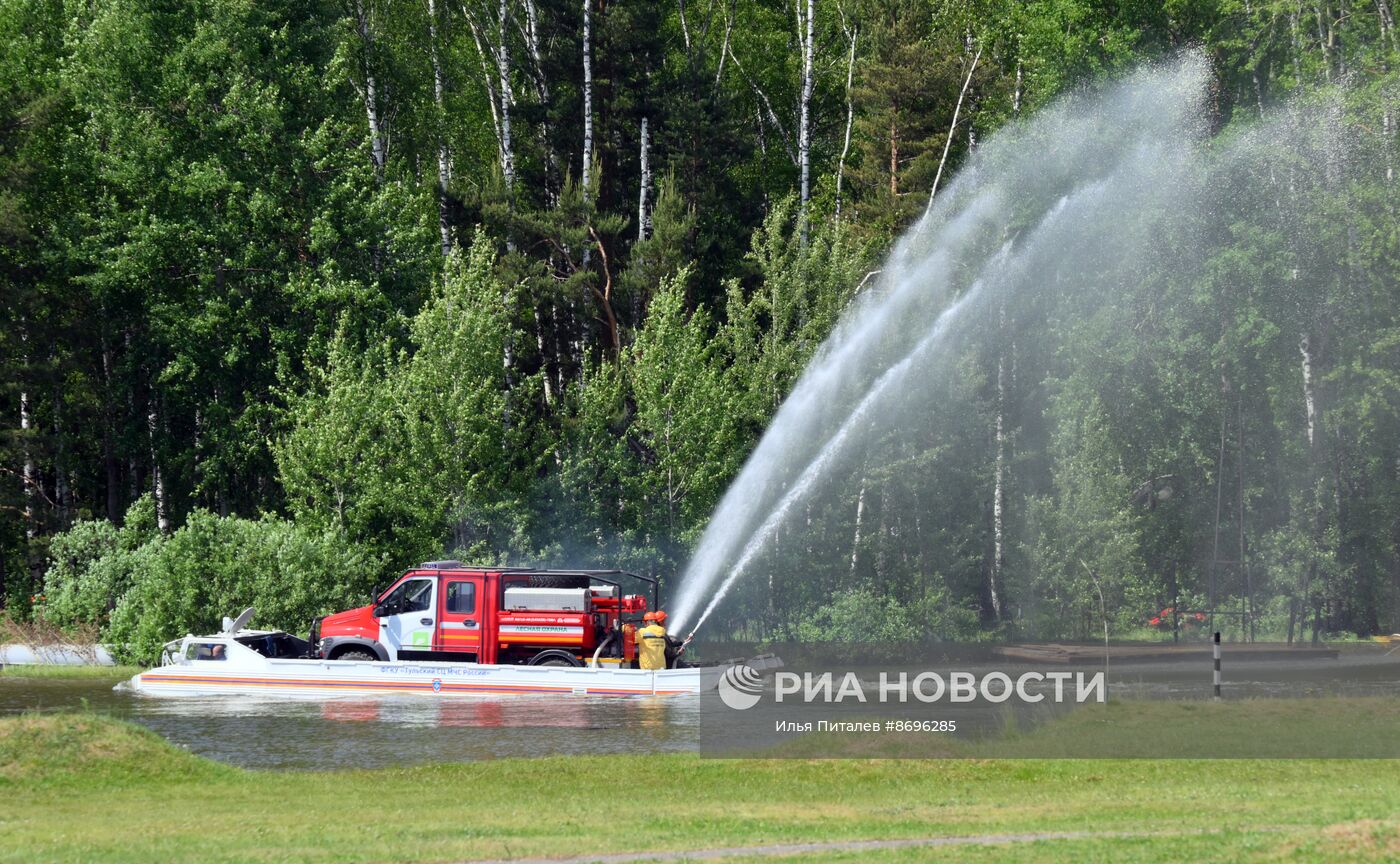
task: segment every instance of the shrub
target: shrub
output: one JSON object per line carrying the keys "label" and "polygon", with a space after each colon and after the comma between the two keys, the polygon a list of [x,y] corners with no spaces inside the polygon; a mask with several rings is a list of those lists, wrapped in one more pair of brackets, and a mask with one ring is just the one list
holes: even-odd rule
{"label": "shrub", "polygon": [[248,605],[256,608],[255,625],[294,632],[304,629],[313,616],[338,609],[368,594],[384,563],[330,531],[312,531],[267,515],[258,520],[219,517],[206,511],[194,511],[184,526],[167,538],[155,540],[137,552],[146,554],[134,573],[133,583],[113,611],[107,637],[115,652],[124,662],[154,663],[164,642],[191,633],[218,631],[223,615],[235,615]]}
{"label": "shrub", "polygon": [[123,527],[119,527],[105,520],[81,521],[52,539],[49,549],[51,562],[44,579],[43,604],[36,611],[47,623],[70,631],[83,626],[105,626],[111,611],[133,582],[137,571],[160,540],[155,525],[153,502],[148,494],[129,507]]}
{"label": "shrub", "polygon": [[842,593],[809,614],[795,628],[794,635],[800,642],[903,643],[963,637],[977,628],[974,613],[951,606],[944,590],[933,591],[916,602],[906,605],[894,597],[883,595],[862,587]]}

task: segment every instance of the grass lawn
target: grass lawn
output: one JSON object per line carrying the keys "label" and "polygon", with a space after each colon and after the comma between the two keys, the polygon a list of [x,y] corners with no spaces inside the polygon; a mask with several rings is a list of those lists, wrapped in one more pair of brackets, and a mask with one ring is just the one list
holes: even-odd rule
{"label": "grass lawn", "polygon": [[141,667],[121,666],[73,666],[51,665],[19,665],[11,664],[0,667],[0,678],[84,679],[112,678],[114,681],[128,678],[142,671]]}
{"label": "grass lawn", "polygon": [[[1158,861],[1364,861],[1400,859],[1400,762],[1393,760],[855,760],[712,760],[690,755],[517,759],[370,771],[249,772],[195,757],[134,726],[89,713],[0,718],[0,861],[438,861],[639,852],[838,841],[1054,832],[1099,834],[1016,844],[817,851],[775,858],[740,855],[730,861]],[[1258,709],[1242,702],[1237,725],[1248,729]]]}

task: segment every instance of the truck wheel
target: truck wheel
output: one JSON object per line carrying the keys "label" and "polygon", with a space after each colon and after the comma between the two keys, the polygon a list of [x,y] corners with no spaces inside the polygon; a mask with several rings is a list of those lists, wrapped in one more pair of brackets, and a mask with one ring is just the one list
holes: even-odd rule
{"label": "truck wheel", "polygon": [[591,579],[587,576],[576,574],[563,574],[537,573],[529,575],[529,587],[540,588],[572,589],[589,587]]}
{"label": "truck wheel", "polygon": [[584,664],[573,655],[557,649],[543,651],[531,658],[528,665],[535,666],[568,667],[580,667]]}
{"label": "truck wheel", "polygon": [[363,662],[365,661],[374,662],[378,661],[378,657],[366,650],[362,649],[353,649],[336,654],[332,659],[340,661]]}

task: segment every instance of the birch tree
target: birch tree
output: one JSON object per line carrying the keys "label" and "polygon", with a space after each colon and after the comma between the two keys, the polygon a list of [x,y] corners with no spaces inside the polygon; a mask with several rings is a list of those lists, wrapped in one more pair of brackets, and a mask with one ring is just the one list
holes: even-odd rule
{"label": "birch tree", "polygon": [[515,100],[511,76],[511,57],[509,47],[509,10],[506,0],[494,4],[489,0],[485,0],[479,8],[469,1],[462,4],[463,16],[469,27],[479,61],[484,89],[488,95],[497,149],[497,158],[508,201],[513,207],[515,186],[515,153],[512,135],[512,110]]}
{"label": "birch tree", "polygon": [[843,199],[842,195],[846,163],[850,148],[855,116],[854,102],[852,95],[859,26],[856,22],[848,20],[844,7],[838,6],[841,19],[842,30],[847,40],[848,52],[845,88],[846,118],[843,141],[836,172],[834,214],[837,221],[841,220]]}
{"label": "birch tree", "polygon": [[799,100],[798,151],[800,178],[799,188],[800,214],[804,222],[803,233],[804,239],[809,235],[805,223],[810,192],[812,119],[811,106],[815,80],[814,63],[815,39],[815,0],[805,0],[805,15],[803,9],[803,0],[794,0],[802,57],[802,74]]}
{"label": "birch tree", "polygon": [[439,30],[436,0],[427,0],[430,57],[433,75],[433,98],[436,111],[434,124],[437,140],[438,216],[442,255],[446,257],[452,250],[448,208],[448,190],[451,180],[451,167],[445,127],[446,123],[444,100],[446,86],[439,41]]}
{"label": "birch tree", "polygon": [[353,0],[354,25],[359,41],[359,78],[350,78],[362,100],[367,120],[372,163],[376,180],[382,184],[388,156],[388,142],[382,110],[376,66],[376,56],[377,24],[376,20],[377,0]]}
{"label": "birch tree", "polygon": [[643,115],[640,125],[640,148],[639,159],[640,171],[637,224],[638,228],[637,238],[638,242],[644,241],[650,234],[650,211],[648,207],[648,197],[652,182],[652,177],[649,157],[650,153],[648,129],[649,118]]}
{"label": "birch tree", "polygon": [[582,66],[583,70],[582,89],[583,132],[582,149],[581,186],[584,203],[588,204],[591,197],[592,170],[594,141],[593,132],[593,89],[592,0],[582,0]]}

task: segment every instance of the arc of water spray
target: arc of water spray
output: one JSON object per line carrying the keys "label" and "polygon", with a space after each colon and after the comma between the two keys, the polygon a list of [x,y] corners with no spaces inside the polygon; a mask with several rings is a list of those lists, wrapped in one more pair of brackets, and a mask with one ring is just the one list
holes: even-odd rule
{"label": "arc of water spray", "polygon": [[[829,402],[831,386],[864,356],[884,367],[886,362],[870,353],[870,345],[885,342],[864,337],[887,335],[891,322],[907,320],[938,299],[928,290],[939,285],[925,277],[954,265],[979,233],[1005,226],[999,205],[1021,181],[1038,188],[1040,172],[1019,159],[1009,172],[987,173],[986,157],[972,162],[951,189],[892,254],[882,282],[901,288],[888,295],[863,294],[863,308],[850,310],[803,375],[738,478],[726,493],[687,571],[675,615],[678,625],[689,619],[722,570],[723,562],[737,550],[740,555],[704,608],[696,628],[707,619],[798,502],[807,496],[872,409],[940,340],[952,320],[985,290],[986,274],[1000,264],[989,259],[967,292],[939,315],[933,327],[905,357],[876,377],[855,409],[847,414]],[[1094,186],[1116,188],[1120,200],[1135,200],[1145,191],[1171,189],[1159,172],[1147,187],[1135,166],[1171,164],[1169,145],[1204,96],[1209,67],[1202,56],[1188,52],[1172,63],[1138,73],[1101,101],[1069,101],[1033,126],[1029,135],[1043,148],[1042,130],[1059,129],[1049,142],[1052,170],[1072,180],[1082,176],[1082,166],[1096,165],[1099,180],[1072,188],[1044,215],[1015,261],[1030,261],[1029,250],[1038,246],[1048,219]],[[804,465],[790,490],[772,489],[773,470],[761,467],[791,460],[783,451],[793,443],[788,435],[772,434],[805,417],[807,430],[813,430],[812,412],[823,412],[820,424],[841,421],[834,434],[808,442],[822,449]],[[1114,152],[1079,145],[1100,140],[1094,132],[1107,122],[1131,137],[1128,148]],[[940,213],[947,216],[935,237],[926,232]],[[754,489],[754,482],[766,479],[769,488]],[[771,495],[782,495],[771,508],[765,501]],[[750,528],[765,511],[766,516],[756,530]],[[1013,136],[1011,146],[1017,146],[1025,137]]]}
{"label": "arc of water spray", "polygon": [[[698,630],[726,595],[733,584],[763,548],[794,506],[804,498],[871,411],[892,387],[899,383],[913,370],[925,354],[936,348],[952,324],[980,295],[989,281],[1009,257],[1013,242],[1009,239],[987,263],[967,292],[939,315],[930,331],[899,361],[884,372],[819,452],[801,472],[799,481],[788,491],[750,538],[739,558],[701,613],[692,631]],[[1040,238],[1068,207],[1073,199],[1093,197],[1108,185],[1101,181],[1062,198],[1047,212],[1033,233]]]}
{"label": "arc of water spray", "polygon": [[702,612],[692,631],[699,629],[728,592],[732,585],[775,532],[793,506],[805,496],[874,405],[894,383],[902,379],[922,353],[944,334],[947,326],[980,285],[974,285],[967,295],[941,314],[932,331],[903,359],[885,371],[815,458],[803,469],[799,480],[787,493],[751,537],[737,561]]}
{"label": "arc of water spray", "polygon": [[[928,299],[917,292],[904,292],[841,322],[785,400],[769,428],[780,428],[787,418],[804,415],[814,408],[825,391],[809,385],[821,376],[856,365],[863,354],[890,322],[913,313],[917,304]],[[906,239],[891,257],[885,279],[904,282],[950,264],[953,250],[976,237],[979,231],[991,228],[993,216],[1007,204],[1002,190],[994,186],[981,192],[941,228],[939,245],[926,258],[913,262],[912,241]],[[736,481],[725,495],[701,543],[702,549],[709,538],[720,538],[716,547],[691,562],[689,574],[713,570],[751,533],[739,531],[752,516],[752,501],[738,498],[742,485]],[[687,580],[678,602],[674,620],[678,628],[699,600],[698,590],[704,583]],[[775,458],[781,441],[766,435],[748,461],[752,464]],[[975,184],[979,173],[975,165],[958,181]],[[863,302],[873,302],[871,291]]]}

